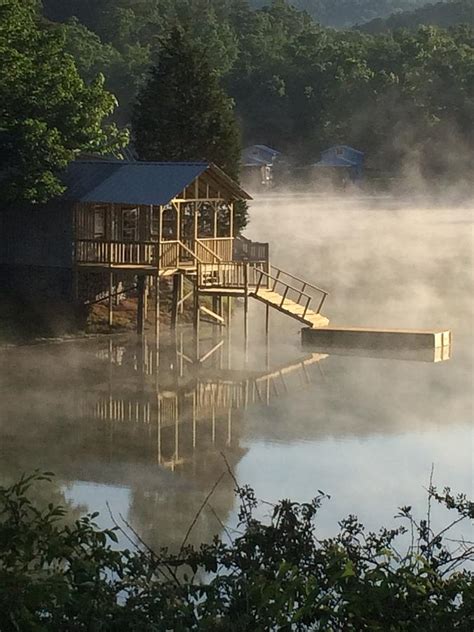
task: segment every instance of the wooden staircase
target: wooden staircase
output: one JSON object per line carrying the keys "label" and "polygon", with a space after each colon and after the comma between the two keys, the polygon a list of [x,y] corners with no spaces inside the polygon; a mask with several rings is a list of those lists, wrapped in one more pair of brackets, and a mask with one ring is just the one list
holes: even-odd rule
{"label": "wooden staircase", "polygon": [[329,292],[274,266],[269,266],[268,262],[237,262],[219,262],[197,265],[197,285],[200,293],[210,295],[245,296],[252,297],[310,327],[326,327],[330,321],[320,313]]}
{"label": "wooden staircase", "polygon": [[260,288],[258,291],[251,293],[251,296],[293,318],[310,327],[326,327],[329,323],[329,319],[310,309],[305,309],[305,307],[293,300],[284,297],[280,294],[269,289],[264,289]]}

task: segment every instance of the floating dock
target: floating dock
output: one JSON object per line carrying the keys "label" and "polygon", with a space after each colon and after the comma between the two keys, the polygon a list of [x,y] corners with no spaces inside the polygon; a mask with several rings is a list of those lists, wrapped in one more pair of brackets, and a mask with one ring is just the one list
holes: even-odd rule
{"label": "floating dock", "polygon": [[390,329],[358,328],[354,327],[323,327],[313,328],[307,327],[302,329],[302,340],[303,346],[327,350],[332,348],[394,350],[408,349],[413,350],[446,348],[451,346],[452,338],[451,332],[447,330],[443,331]]}

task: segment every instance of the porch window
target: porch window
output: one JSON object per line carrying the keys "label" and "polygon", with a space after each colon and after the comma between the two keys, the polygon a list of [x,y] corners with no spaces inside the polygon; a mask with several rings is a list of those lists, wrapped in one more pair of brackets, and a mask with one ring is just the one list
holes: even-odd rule
{"label": "porch window", "polygon": [[162,239],[167,240],[173,240],[177,239],[177,214],[175,209],[172,205],[168,205],[164,207],[163,206],[162,225],[163,235]]}
{"label": "porch window", "polygon": [[105,207],[98,207],[94,207],[93,227],[94,239],[104,239],[106,232],[106,211]]}
{"label": "porch window", "polygon": [[138,237],[138,208],[130,208],[122,210],[122,233],[124,241],[137,241]]}
{"label": "porch window", "polygon": [[154,206],[152,209],[151,217],[151,221],[150,232],[152,237],[156,238],[159,236],[160,224],[160,207]]}

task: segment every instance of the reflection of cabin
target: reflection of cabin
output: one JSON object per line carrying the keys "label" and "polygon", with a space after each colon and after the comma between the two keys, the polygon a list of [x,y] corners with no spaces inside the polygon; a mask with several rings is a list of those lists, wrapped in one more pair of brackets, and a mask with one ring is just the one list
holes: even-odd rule
{"label": "reflection of cabin", "polygon": [[364,153],[346,145],[337,145],[322,152],[319,161],[310,166],[313,171],[313,175],[327,177],[331,178],[335,183],[339,182],[345,184],[348,180],[352,182],[357,182],[361,180],[363,173]]}
{"label": "reflection of cabin", "polygon": [[267,188],[272,186],[273,182],[273,172],[276,159],[280,156],[280,152],[265,145],[254,145],[243,149],[241,159],[241,173],[242,179],[246,186],[256,189],[264,187]]}

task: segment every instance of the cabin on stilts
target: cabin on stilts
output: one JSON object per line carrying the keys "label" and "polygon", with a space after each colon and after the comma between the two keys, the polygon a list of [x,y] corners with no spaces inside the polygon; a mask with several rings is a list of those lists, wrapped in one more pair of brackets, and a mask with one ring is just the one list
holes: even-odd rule
{"label": "cabin on stilts", "polygon": [[[199,314],[203,311],[216,322],[224,322],[222,297],[242,296],[247,308],[248,297],[253,296],[267,305],[287,314],[310,326],[324,326],[329,321],[319,314],[328,292],[270,265],[268,244],[252,242],[237,234],[235,215],[237,202],[251,199],[245,191],[214,164],[199,162],[182,163],[109,161],[110,160],[75,160],[64,174],[65,194],[45,205],[26,208],[5,209],[0,215],[0,278],[13,291],[40,301],[60,299],[78,307],[101,301],[107,301],[109,324],[113,324],[113,312],[117,297],[131,288],[137,292],[137,329],[143,332],[147,311],[148,297],[153,297],[156,333],[159,329],[160,283],[165,277],[172,281],[172,324],[176,323],[178,312],[186,300],[193,300],[195,328],[199,326]],[[212,309],[199,304],[201,295],[212,295]],[[318,301],[315,309],[314,292]]]}

